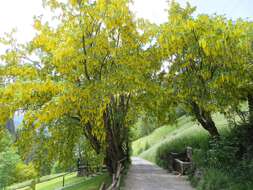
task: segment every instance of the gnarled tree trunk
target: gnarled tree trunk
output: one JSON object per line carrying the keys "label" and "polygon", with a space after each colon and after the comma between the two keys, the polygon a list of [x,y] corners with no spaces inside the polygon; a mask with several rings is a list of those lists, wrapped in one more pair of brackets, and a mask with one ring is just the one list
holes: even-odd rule
{"label": "gnarled tree trunk", "polygon": [[104,122],[106,133],[106,145],[107,143],[106,152],[106,156],[105,161],[109,172],[112,174],[116,172],[117,168],[118,161],[119,161],[126,158],[126,159],[123,164],[123,165],[129,161],[129,130],[127,126],[126,125],[126,117],[128,109],[129,100],[130,96],[128,95],[120,95],[118,96],[112,96],[111,99],[110,103],[108,104],[106,109],[104,113]]}
{"label": "gnarled tree trunk", "polygon": [[[106,142],[105,153],[105,163],[110,174],[115,174],[117,167],[118,162],[124,159],[123,165],[127,164],[130,160],[129,149],[129,130],[126,124],[126,119],[130,97],[130,94],[123,94],[121,95],[112,95],[110,102],[107,106],[103,114],[104,128],[106,135],[105,144]],[[88,122],[83,129],[84,134],[91,144],[94,150],[99,153],[103,147],[101,140],[96,137],[92,132],[92,125]]]}
{"label": "gnarled tree trunk", "polygon": [[191,102],[193,112],[198,121],[202,126],[203,128],[207,130],[212,137],[219,137],[219,133],[212,118],[211,113],[206,111],[202,108],[195,102]]}

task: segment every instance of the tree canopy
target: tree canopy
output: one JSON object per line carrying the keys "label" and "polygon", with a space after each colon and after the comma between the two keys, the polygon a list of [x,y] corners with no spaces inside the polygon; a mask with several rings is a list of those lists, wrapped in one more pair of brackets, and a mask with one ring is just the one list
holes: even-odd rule
{"label": "tree canopy", "polygon": [[[142,20],[135,19],[129,8],[129,2],[125,0],[71,1],[67,4],[52,0],[44,2],[53,10],[60,13],[53,19],[54,25],[48,22],[44,23],[40,17],[35,18],[34,27],[37,31],[36,37],[26,45],[19,45],[11,38],[2,40],[11,45],[2,58],[6,65],[1,67],[1,76],[6,83],[1,90],[1,105],[7,109],[1,109],[3,122],[18,110],[24,111],[25,115],[23,123],[24,127],[24,138],[35,139],[40,130],[49,138],[54,139],[55,146],[68,145],[72,148],[81,135],[85,135],[97,153],[106,149],[108,156],[115,158],[110,158],[109,163],[122,159],[128,153],[128,127],[127,123],[132,120],[138,106],[138,97],[149,91],[153,91],[156,83],[151,80],[160,69],[160,63],[156,55],[156,50],[153,44],[153,39],[155,27]],[[112,171],[117,166],[111,166]]]}
{"label": "tree canopy", "polygon": [[210,16],[203,14],[195,17],[191,14],[196,10],[188,4],[185,8],[180,7],[178,3],[172,1],[169,11],[169,21],[161,26],[161,34],[158,41],[163,59],[169,62],[169,72],[165,77],[167,81],[168,88],[172,88],[177,99],[177,103],[181,103],[186,110],[194,115],[204,128],[208,130],[211,135],[219,135],[212,118],[211,114],[215,112],[225,113],[232,108],[238,107],[242,99],[246,99],[248,92],[252,93],[252,35],[252,23],[240,19],[236,21],[230,20],[223,16],[215,15]]}

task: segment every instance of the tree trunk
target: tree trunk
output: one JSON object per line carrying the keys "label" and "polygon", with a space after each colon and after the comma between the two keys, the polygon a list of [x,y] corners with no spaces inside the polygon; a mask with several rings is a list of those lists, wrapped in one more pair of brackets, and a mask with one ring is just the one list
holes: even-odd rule
{"label": "tree trunk", "polygon": [[193,102],[191,103],[193,112],[198,121],[202,126],[203,128],[207,130],[212,137],[218,137],[220,136],[216,126],[212,118],[211,113],[206,111],[202,108],[195,102]]}
{"label": "tree trunk", "polygon": [[249,116],[249,121],[252,125],[253,123],[253,94],[251,93],[249,93],[248,96],[248,102]]}
{"label": "tree trunk", "polygon": [[[130,162],[129,145],[129,130],[126,124],[126,118],[128,110],[128,107],[130,96],[129,94],[119,95],[111,96],[111,101],[107,106],[103,114],[104,128],[106,135],[105,144],[106,142],[105,153],[105,163],[110,174],[115,174],[118,166],[118,161],[123,160],[124,158],[123,166]],[[105,147],[101,143],[101,139],[98,139],[92,132],[92,125],[88,122],[83,129],[84,134],[91,144],[94,150],[98,153]]]}
{"label": "tree trunk", "polygon": [[116,97],[112,95],[110,104],[108,104],[106,109],[104,113],[104,123],[106,131],[106,145],[107,143],[106,151],[106,155],[105,162],[110,173],[111,174],[115,174],[117,169],[118,163],[121,159],[126,159],[123,163],[124,166],[130,159],[129,156],[129,143],[128,145],[129,132],[125,122],[126,117],[128,109],[128,103],[129,99],[128,96],[122,95]]}

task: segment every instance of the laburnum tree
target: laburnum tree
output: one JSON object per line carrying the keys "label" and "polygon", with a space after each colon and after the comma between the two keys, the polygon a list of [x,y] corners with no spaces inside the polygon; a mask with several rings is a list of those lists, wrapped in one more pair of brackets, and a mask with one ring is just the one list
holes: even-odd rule
{"label": "laburnum tree", "polygon": [[208,131],[211,136],[220,136],[212,117],[212,113],[219,112],[224,113],[238,108],[241,102],[247,100],[247,95],[252,93],[252,34],[252,23],[240,19],[236,21],[228,20],[224,16],[214,15],[204,15],[193,16],[195,9],[188,4],[183,8],[173,0],[170,4],[168,22],[161,26],[158,42],[163,60],[168,62],[169,68],[167,73],[164,78],[166,84],[168,88],[172,89],[178,103],[194,116],[204,129]]}
{"label": "laburnum tree", "polygon": [[[156,51],[154,40],[154,32],[156,27],[140,20],[135,19],[129,8],[129,0],[72,0],[66,3],[55,0],[43,1],[46,6],[56,13],[52,22],[43,22],[43,17],[36,17],[34,24],[37,34],[29,44],[20,45],[10,36],[1,41],[9,46],[7,52],[1,57],[4,63],[0,69],[1,75],[5,84],[1,91],[1,121],[5,121],[13,115],[18,110],[24,112],[24,118],[22,132],[19,136],[19,140],[26,139],[23,144],[32,144],[33,140],[42,132],[45,137],[51,144],[45,154],[55,156],[64,150],[71,151],[83,135],[89,141],[96,152],[105,154],[105,162],[110,173],[114,173],[117,168],[117,162],[125,158],[129,162],[129,124],[134,118],[140,106],[140,97],[151,92],[155,94],[160,92],[154,92],[158,89],[154,79],[161,66]],[[27,152],[32,151],[27,148]]]}

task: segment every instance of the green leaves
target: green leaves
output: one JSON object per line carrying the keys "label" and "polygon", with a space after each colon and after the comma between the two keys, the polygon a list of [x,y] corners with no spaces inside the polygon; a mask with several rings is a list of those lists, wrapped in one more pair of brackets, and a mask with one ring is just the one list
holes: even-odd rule
{"label": "green leaves", "polygon": [[252,73],[252,68],[250,68],[253,53],[250,44],[252,44],[252,22],[240,20],[234,21],[229,20],[223,16],[215,15],[200,15],[193,17],[194,8],[188,6],[184,9],[178,4],[173,1],[169,10],[169,17],[168,22],[161,26],[158,42],[163,60],[170,62],[170,69],[163,79],[168,81],[167,87],[173,91],[178,103],[182,103],[187,107],[191,107],[190,102],[195,101],[199,104],[201,108],[209,112],[214,112],[228,110],[235,105],[239,105],[240,100],[245,99],[245,92],[250,91],[252,84]]}
{"label": "green leaves", "polygon": [[[50,22],[44,24],[39,17],[34,20],[34,27],[37,31],[36,37],[27,45],[17,48],[12,40],[8,43],[11,47],[9,53],[4,54],[1,59],[7,64],[0,68],[0,73],[3,78],[12,80],[2,88],[0,101],[2,114],[0,118],[4,121],[18,110],[23,110],[25,115],[20,140],[23,148],[30,138],[31,143],[27,144],[30,149],[24,149],[27,154],[32,150],[32,143],[37,145],[43,136],[46,147],[37,155],[42,155],[43,151],[48,151],[53,160],[58,154],[50,154],[50,150],[64,151],[60,148],[65,138],[69,140],[63,150],[73,150],[77,142],[87,128],[88,123],[90,127],[89,131],[91,136],[99,140],[103,148],[107,146],[105,139],[108,135],[105,131],[105,112],[113,98],[126,97],[131,97],[131,101],[126,99],[127,107],[133,113],[126,112],[124,118],[120,118],[119,124],[128,127],[129,122],[135,119],[135,114],[139,108],[143,96],[153,92],[159,88],[155,78],[161,67],[160,56],[157,52],[155,41],[157,35],[158,27],[149,23],[135,19],[129,8],[129,2],[125,0],[99,0],[95,2],[83,0],[83,1],[72,0],[65,3],[55,0],[46,0],[43,4],[62,13],[53,18],[57,25],[52,26]],[[67,157],[74,152],[69,151],[63,158]],[[35,57],[36,61],[32,61],[31,57]],[[29,60],[24,63],[24,57]],[[119,109],[124,105],[118,105]]]}

